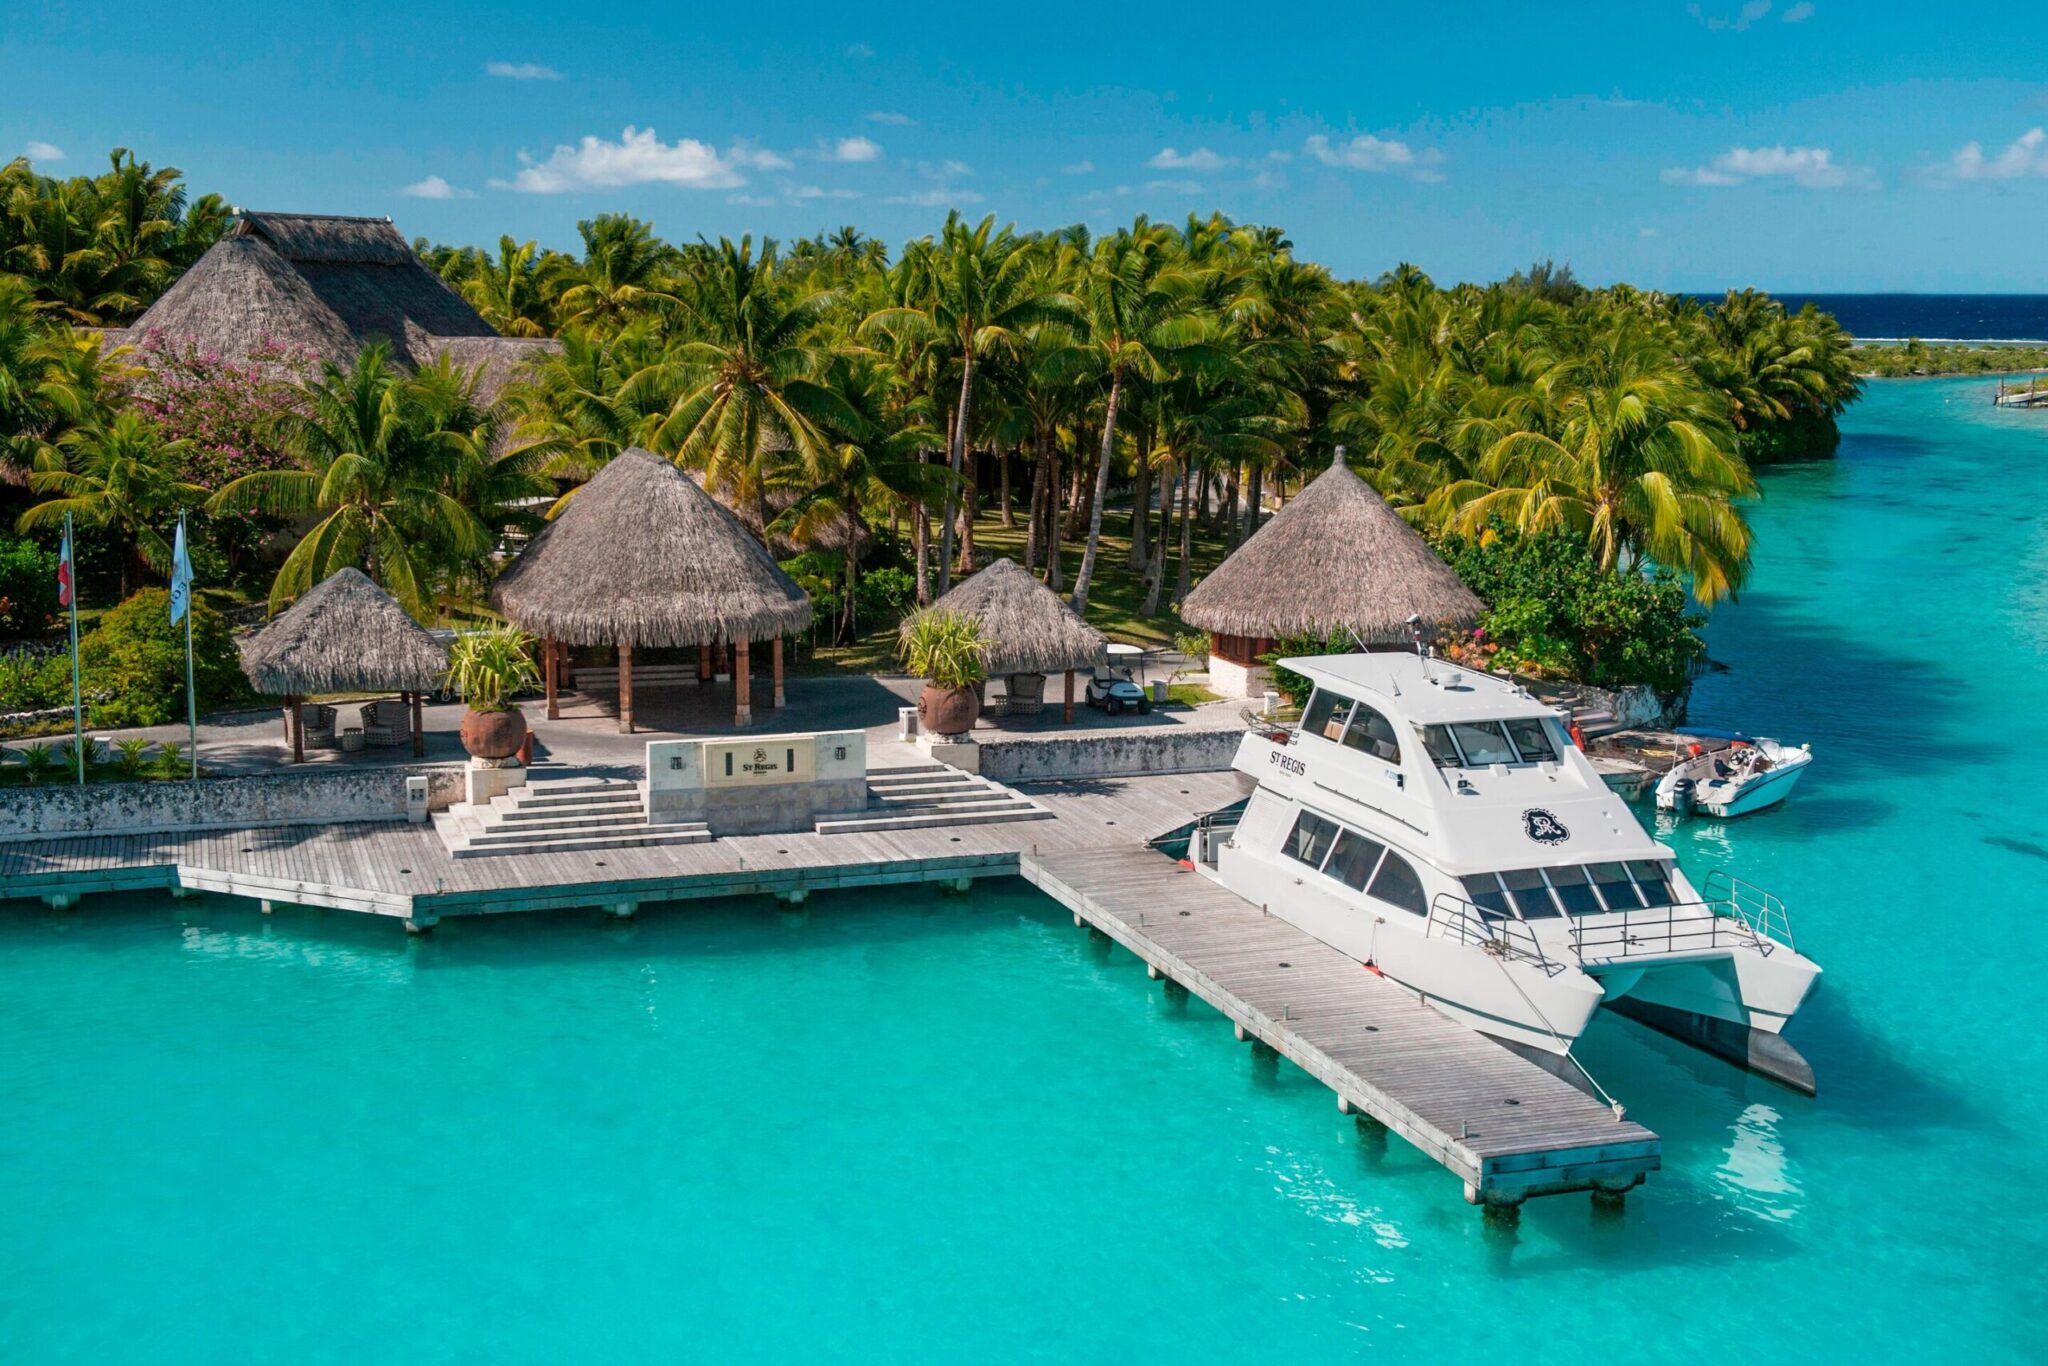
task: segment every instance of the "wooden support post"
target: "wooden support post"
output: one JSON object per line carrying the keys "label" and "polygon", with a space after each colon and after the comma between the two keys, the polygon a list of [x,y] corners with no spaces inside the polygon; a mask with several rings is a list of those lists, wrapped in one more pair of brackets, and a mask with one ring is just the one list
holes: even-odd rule
{"label": "wooden support post", "polygon": [[697,680],[700,685],[711,682],[713,675],[711,656],[711,644],[702,642],[697,648]]}
{"label": "wooden support post", "polygon": [[734,643],[734,671],[736,706],[735,723],[737,727],[747,727],[753,724],[752,710],[750,702],[750,649],[748,640],[740,639]]}
{"label": "wooden support post", "polygon": [[772,641],[772,706],[777,709],[783,708],[785,704],[784,661],[784,643],[782,637],[778,636]]}
{"label": "wooden support post", "polygon": [[424,758],[423,719],[423,707],[422,694],[416,691],[411,694],[411,704],[410,709],[413,753],[416,758]]}
{"label": "wooden support post", "polygon": [[554,721],[560,719],[559,702],[560,668],[560,655],[556,641],[548,640],[543,642],[544,682],[547,720]]}
{"label": "wooden support post", "polygon": [[625,734],[634,734],[632,679],[632,641],[622,639],[617,646],[618,666],[619,732]]}
{"label": "wooden support post", "polygon": [[293,763],[303,763],[304,753],[302,699],[296,696],[290,698],[291,718],[290,726]]}
{"label": "wooden support post", "polygon": [[1070,725],[1074,719],[1075,696],[1074,691],[1074,673],[1073,669],[1067,669],[1064,676],[1064,691],[1063,722]]}

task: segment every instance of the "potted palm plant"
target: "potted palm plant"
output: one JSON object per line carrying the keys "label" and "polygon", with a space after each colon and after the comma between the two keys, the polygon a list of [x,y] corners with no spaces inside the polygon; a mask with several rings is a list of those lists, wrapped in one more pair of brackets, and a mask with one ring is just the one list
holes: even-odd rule
{"label": "potted palm plant", "polygon": [[979,687],[987,675],[987,649],[978,619],[949,612],[924,611],[913,618],[902,636],[901,655],[911,671],[927,680],[918,703],[920,725],[927,733],[943,736],[969,734],[981,710]]}
{"label": "potted palm plant", "polygon": [[460,634],[451,647],[447,686],[463,697],[467,707],[460,728],[461,741],[471,757],[500,763],[519,753],[527,734],[526,720],[510,699],[521,689],[533,687],[540,677],[531,655],[531,638],[510,625],[499,625]]}

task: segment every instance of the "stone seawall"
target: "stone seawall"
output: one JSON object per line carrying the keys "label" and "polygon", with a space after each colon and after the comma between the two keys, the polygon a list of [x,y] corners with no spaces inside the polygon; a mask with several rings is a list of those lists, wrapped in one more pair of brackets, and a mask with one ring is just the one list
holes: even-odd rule
{"label": "stone seawall", "polygon": [[409,765],[354,769],[327,766],[295,772],[139,783],[96,783],[83,787],[56,785],[9,789],[0,795],[0,842],[64,835],[140,833],[170,829],[240,828],[249,826],[405,819],[405,778],[423,773],[429,780],[429,809],[441,809],[461,799],[464,768],[460,765]]}
{"label": "stone seawall", "polygon": [[1175,773],[1215,772],[1229,769],[1245,732],[1239,728],[1176,727],[983,741],[978,745],[981,776],[1008,783]]}

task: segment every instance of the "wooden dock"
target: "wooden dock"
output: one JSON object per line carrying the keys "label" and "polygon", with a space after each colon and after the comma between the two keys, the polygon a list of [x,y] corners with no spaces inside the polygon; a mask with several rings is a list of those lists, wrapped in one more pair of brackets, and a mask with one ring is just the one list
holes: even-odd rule
{"label": "wooden dock", "polygon": [[1018,860],[1022,876],[1145,961],[1150,969],[1203,999],[1235,1023],[1239,1039],[1253,1039],[1272,1048],[1336,1091],[1339,1108],[1386,1126],[1464,1180],[1467,1201],[1511,1208],[1530,1196],[1587,1190],[1610,1195],[1629,1190],[1660,1165],[1660,1139],[1561,1079],[1422,1004],[1414,995],[1363,968],[1358,962],[1152,850],[1123,848],[1027,852]]}
{"label": "wooden dock", "polygon": [[393,917],[423,933],[445,918],[589,907],[627,917],[644,904],[761,893],[795,903],[822,889],[937,882],[964,889],[976,878],[1021,875],[1234,1021],[1241,1035],[1269,1045],[1336,1090],[1341,1106],[1393,1130],[1461,1178],[1470,1201],[1510,1209],[1529,1196],[1581,1190],[1619,1194],[1659,1166],[1659,1139],[1543,1070],[1437,1013],[1335,951],[1144,845],[1243,795],[1234,773],[1148,776],[1025,786],[1055,818],[1023,823],[822,835],[807,833],[734,837],[696,844],[456,859],[432,828],[391,822],[77,836],[0,843],[0,899],[29,898],[68,908],[86,894],[160,891],[235,895],[274,905],[304,905]]}

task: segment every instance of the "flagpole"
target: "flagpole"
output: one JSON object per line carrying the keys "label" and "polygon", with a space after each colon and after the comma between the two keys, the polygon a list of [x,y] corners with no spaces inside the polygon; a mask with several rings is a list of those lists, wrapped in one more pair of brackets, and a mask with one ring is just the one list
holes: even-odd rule
{"label": "flagpole", "polygon": [[[196,733],[196,694],[194,687],[192,587],[189,578],[189,557],[184,568],[187,577],[184,620],[187,652],[186,681],[187,685],[189,750],[192,779],[196,781],[199,775],[198,752]],[[179,527],[179,541],[181,546],[185,546],[186,515],[181,512]]]}
{"label": "flagpole", "polygon": [[64,567],[69,579],[69,622],[74,708],[74,750],[78,786],[85,783],[85,755],[83,743],[82,694],[80,675],[77,592],[74,543],[72,537],[72,516],[68,511],[65,516],[64,542],[67,562]]}

